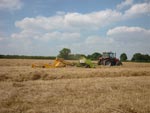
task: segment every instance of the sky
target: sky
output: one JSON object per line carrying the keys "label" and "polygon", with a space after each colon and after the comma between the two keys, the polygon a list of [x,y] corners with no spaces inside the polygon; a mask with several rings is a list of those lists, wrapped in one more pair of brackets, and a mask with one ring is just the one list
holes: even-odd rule
{"label": "sky", "polygon": [[0,0],[0,54],[19,55],[32,55],[49,56],[53,56],[58,55],[60,50],[64,48],[68,48],[72,50],[70,51],[75,54],[83,54],[87,55],[96,52],[102,53],[108,51],[116,52],[119,58],[121,53],[126,53],[129,59],[131,58],[134,53],[150,54],[150,0]]}

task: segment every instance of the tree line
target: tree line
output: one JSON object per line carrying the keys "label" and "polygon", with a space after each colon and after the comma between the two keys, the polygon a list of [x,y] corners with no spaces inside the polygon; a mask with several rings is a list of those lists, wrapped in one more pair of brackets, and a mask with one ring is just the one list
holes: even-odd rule
{"label": "tree line", "polygon": [[[136,53],[132,56],[131,61],[134,62],[150,62],[150,56],[147,54]],[[127,55],[124,53],[123,52],[120,56],[120,60],[123,61],[127,61]]]}
{"label": "tree line", "polygon": [[147,54],[135,53],[132,58],[131,61],[136,62],[150,62],[150,56]]}
{"label": "tree line", "polygon": [[[94,52],[94,53],[89,55],[79,54],[71,54],[71,50],[68,48],[62,48],[64,49],[60,50],[58,55],[56,56],[34,56],[18,55],[0,55],[1,60],[2,58],[13,59],[55,59],[57,57],[63,58],[67,60],[77,60],[81,58],[82,57],[83,57],[93,60],[98,60],[100,56],[101,58],[102,54],[98,52]],[[150,62],[150,56],[147,54],[135,53],[132,58],[131,61],[134,62]],[[126,53],[122,53],[120,56],[120,60],[123,61],[129,61]]]}
{"label": "tree line", "polygon": [[[92,60],[98,60],[99,58],[100,56],[101,58],[102,54],[98,52],[94,52],[93,54],[89,55],[85,56],[87,55],[81,54],[71,54],[71,50],[67,48],[64,48],[60,51],[59,52],[58,58],[59,57],[66,59],[74,60],[78,59],[82,57],[85,57]],[[135,53],[132,58],[131,61],[134,62],[150,62],[150,56],[147,54]],[[120,60],[123,61],[129,61],[126,53],[122,53],[120,56]]]}
{"label": "tree line", "polygon": [[101,55],[102,57],[102,54],[97,52],[94,53],[90,55],[87,55],[87,56],[83,54],[71,54],[71,50],[67,48],[63,48],[60,52],[59,50],[59,55],[57,57],[63,58],[69,60],[77,60],[81,58],[82,57],[83,57],[93,60],[97,60]]}
{"label": "tree line", "polygon": [[0,55],[0,59],[6,58],[9,59],[55,59],[57,57],[53,56],[33,56],[19,55]]}

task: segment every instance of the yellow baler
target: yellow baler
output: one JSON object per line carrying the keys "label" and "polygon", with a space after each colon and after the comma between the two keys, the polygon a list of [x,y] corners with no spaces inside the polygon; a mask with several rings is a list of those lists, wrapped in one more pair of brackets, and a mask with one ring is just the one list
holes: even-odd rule
{"label": "yellow baler", "polygon": [[44,68],[53,68],[64,67],[68,65],[73,66],[73,63],[72,63],[65,61],[63,60],[65,59],[60,58],[56,58],[54,62],[52,63],[54,64],[48,64],[40,65],[32,64],[32,68],[37,68],[35,67]]}

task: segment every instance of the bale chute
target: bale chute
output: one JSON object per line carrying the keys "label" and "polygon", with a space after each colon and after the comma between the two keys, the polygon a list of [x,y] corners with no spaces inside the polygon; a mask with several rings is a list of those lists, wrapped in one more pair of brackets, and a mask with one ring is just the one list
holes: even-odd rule
{"label": "bale chute", "polygon": [[81,59],[80,57],[79,64],[78,62],[77,67],[81,67],[90,68],[95,68],[94,62],[93,64],[92,61],[89,59],[84,58],[86,57],[82,57]]}

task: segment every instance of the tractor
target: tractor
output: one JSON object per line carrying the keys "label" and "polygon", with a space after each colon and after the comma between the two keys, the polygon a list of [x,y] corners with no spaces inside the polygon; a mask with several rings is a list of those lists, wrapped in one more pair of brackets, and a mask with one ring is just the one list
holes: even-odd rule
{"label": "tractor", "polygon": [[122,65],[122,62],[118,59],[116,57],[116,53],[110,52],[103,52],[102,56],[100,57],[98,61],[98,65],[112,66],[117,66]]}

